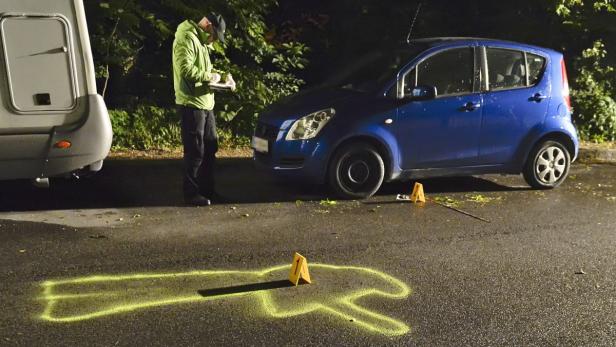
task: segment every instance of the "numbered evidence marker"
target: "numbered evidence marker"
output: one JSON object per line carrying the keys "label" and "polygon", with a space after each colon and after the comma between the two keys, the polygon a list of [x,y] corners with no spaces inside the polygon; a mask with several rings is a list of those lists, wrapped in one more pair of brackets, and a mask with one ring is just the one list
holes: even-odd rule
{"label": "numbered evidence marker", "polygon": [[420,202],[425,204],[426,200],[423,185],[420,183],[415,183],[415,184],[411,197],[411,202],[416,203]]}
{"label": "numbered evidence marker", "polygon": [[289,275],[289,279],[291,283],[296,286],[299,284],[300,279],[304,280],[306,283],[310,284],[311,282],[308,267],[307,259],[298,253],[295,253],[293,261]]}

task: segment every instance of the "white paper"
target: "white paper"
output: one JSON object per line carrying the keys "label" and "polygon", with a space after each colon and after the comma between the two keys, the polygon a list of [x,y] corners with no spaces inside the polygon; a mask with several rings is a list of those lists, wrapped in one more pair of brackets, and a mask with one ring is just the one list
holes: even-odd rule
{"label": "white paper", "polygon": [[234,91],[235,91],[236,87],[236,84],[231,75],[229,74],[226,79],[225,82],[209,83],[210,88],[215,90]]}

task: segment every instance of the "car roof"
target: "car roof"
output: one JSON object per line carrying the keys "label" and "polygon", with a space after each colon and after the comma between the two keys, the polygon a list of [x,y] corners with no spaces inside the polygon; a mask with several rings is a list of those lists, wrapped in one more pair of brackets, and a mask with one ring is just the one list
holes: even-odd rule
{"label": "car roof", "polygon": [[427,38],[422,38],[414,39],[409,42],[411,44],[421,44],[426,45],[431,47],[435,47],[449,43],[453,42],[460,43],[466,42],[473,43],[485,44],[494,43],[499,43],[519,47],[521,47],[539,50],[547,52],[561,54],[554,50],[542,47],[506,40],[488,38],[472,37],[429,37]]}
{"label": "car roof", "polygon": [[451,41],[471,41],[475,42],[476,41],[497,41],[510,43],[514,43],[516,42],[488,38],[472,37],[429,37],[425,38],[412,39],[411,42],[414,43],[437,44],[442,42]]}

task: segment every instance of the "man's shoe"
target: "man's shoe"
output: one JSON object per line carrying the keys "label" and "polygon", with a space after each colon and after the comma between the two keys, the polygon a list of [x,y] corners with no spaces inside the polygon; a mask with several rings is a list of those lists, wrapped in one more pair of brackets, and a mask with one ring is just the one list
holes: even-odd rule
{"label": "man's shoe", "polygon": [[224,204],[229,202],[229,200],[223,196],[215,192],[215,193],[208,195],[208,197],[213,203],[220,204]]}
{"label": "man's shoe", "polygon": [[187,205],[200,206],[210,206],[211,204],[211,200],[200,195],[195,196],[189,198],[185,198],[185,202]]}
{"label": "man's shoe", "polygon": [[215,192],[206,192],[202,193],[203,196],[209,199],[210,199],[211,202],[217,204],[222,204],[227,203],[230,201],[228,199],[214,191]]}

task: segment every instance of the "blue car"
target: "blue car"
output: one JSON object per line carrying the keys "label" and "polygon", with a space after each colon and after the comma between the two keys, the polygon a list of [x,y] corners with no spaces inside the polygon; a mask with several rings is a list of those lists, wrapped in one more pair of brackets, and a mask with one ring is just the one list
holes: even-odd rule
{"label": "blue car", "polygon": [[415,40],[400,48],[389,51],[375,51],[357,59],[323,86],[296,95],[273,105],[260,115],[253,139],[254,161],[261,167],[281,176],[316,184],[328,183],[342,198],[360,199],[369,197],[376,193],[384,182],[442,176],[459,176],[495,173],[506,174],[522,174],[530,186],[540,189],[555,188],[567,178],[571,163],[577,158],[579,145],[577,132],[572,122],[568,81],[563,55],[553,50],[524,44],[488,39],[466,38],[432,38]]}

